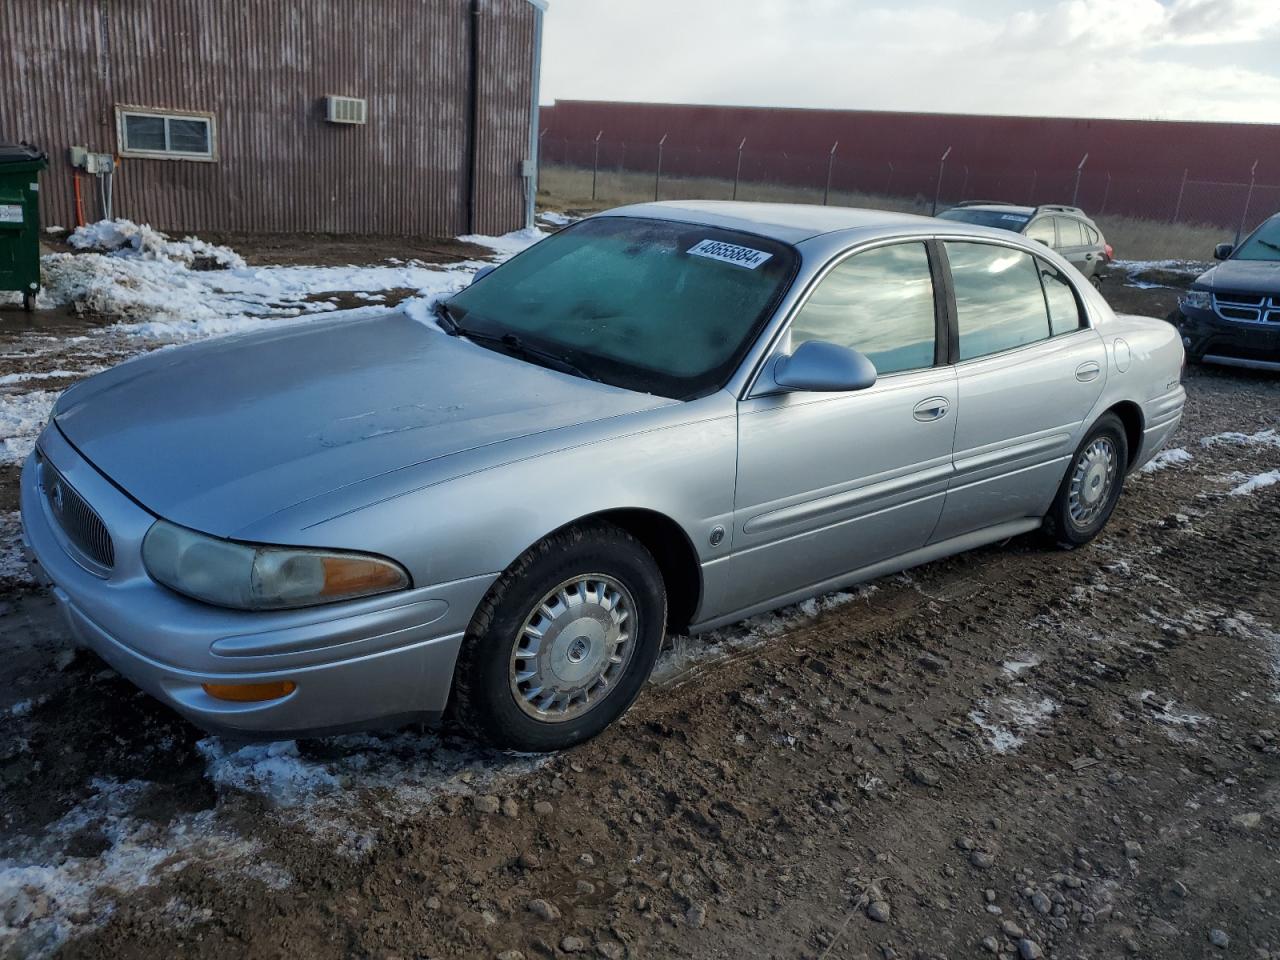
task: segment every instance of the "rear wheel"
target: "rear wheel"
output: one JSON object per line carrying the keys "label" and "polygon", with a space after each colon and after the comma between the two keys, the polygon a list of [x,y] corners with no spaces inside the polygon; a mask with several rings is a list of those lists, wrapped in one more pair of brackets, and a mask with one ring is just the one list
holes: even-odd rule
{"label": "rear wheel", "polygon": [[665,630],[666,596],[661,572],[649,552],[632,536],[614,525],[592,523],[568,528],[530,547],[492,586],[469,626],[455,673],[451,710],[457,722],[493,745],[523,751],[542,752],[567,748],[599,734],[635,701],[655,663]]}
{"label": "rear wheel", "polygon": [[1045,529],[1058,543],[1069,547],[1080,546],[1094,539],[1105,526],[1114,509],[1120,495],[1128,462],[1127,439],[1123,424],[1114,413],[1106,413],[1094,424],[1076,451],[1045,521]]}

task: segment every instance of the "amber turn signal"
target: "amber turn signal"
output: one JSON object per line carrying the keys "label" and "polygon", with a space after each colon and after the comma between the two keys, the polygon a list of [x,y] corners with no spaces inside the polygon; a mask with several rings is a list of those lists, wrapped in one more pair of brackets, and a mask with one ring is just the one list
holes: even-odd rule
{"label": "amber turn signal", "polygon": [[203,690],[210,696],[220,700],[236,702],[256,702],[274,700],[284,697],[296,690],[296,683],[286,680],[261,683],[241,684],[220,684],[208,683],[202,684]]}
{"label": "amber turn signal", "polygon": [[378,593],[399,589],[405,586],[404,576],[398,568],[384,561],[337,555],[323,557],[324,585],[320,593],[324,597],[344,597]]}

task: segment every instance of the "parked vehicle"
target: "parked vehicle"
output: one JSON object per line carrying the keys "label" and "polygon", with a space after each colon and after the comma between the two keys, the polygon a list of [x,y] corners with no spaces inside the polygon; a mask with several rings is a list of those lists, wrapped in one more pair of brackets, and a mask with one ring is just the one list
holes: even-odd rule
{"label": "parked vehicle", "polygon": [[1230,243],[1220,243],[1213,254],[1221,263],[1199,276],[1179,303],[1179,309],[1173,318],[1181,333],[1189,360],[1266,370],[1280,370],[1280,216],[1279,212],[1265,221],[1236,248]]}
{"label": "parked vehicle", "polygon": [[1013,231],[1038,241],[1061,253],[1074,267],[1096,284],[1100,281],[1099,268],[1114,258],[1114,251],[1104,238],[1098,225],[1078,207],[1053,204],[1031,207],[995,201],[966,201],[940,214],[940,218]]}
{"label": "parked vehicle", "polygon": [[24,536],[78,637],[124,675],[204,728],[229,734],[291,737],[451,714],[490,742],[534,752],[570,746],[600,732],[640,694],[668,629],[704,631],[784,604],[1044,527],[1062,544],[1086,544],[1106,525],[1128,473],[1152,457],[1178,425],[1183,405],[1181,341],[1167,322],[1115,315],[1056,251],[1007,231],[879,211],[765,204],[678,202],[623,207],[570,226],[502,265],[438,308],[440,329],[405,312],[361,322],[319,322],[155,352],[75,385],[60,398],[21,479]]}

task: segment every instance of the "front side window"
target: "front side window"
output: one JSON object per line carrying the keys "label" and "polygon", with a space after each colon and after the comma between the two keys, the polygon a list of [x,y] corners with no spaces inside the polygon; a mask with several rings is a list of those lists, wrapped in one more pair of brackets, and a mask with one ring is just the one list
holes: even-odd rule
{"label": "front side window", "polygon": [[826,275],[793,320],[791,331],[792,350],[807,340],[826,340],[860,351],[872,361],[880,375],[933,366],[935,349],[935,298],[927,251],[924,243],[914,242],[881,247],[855,255],[841,262]]}
{"label": "front side window", "polygon": [[1055,267],[1042,260],[1037,260],[1045,297],[1049,312],[1051,335],[1056,336],[1080,329],[1084,324],[1082,313],[1074,291],[1064,274]]}
{"label": "front side window", "polygon": [[1053,218],[1045,217],[1031,223],[1026,230],[1026,236],[1031,239],[1042,242],[1051,247],[1056,246]]}
{"label": "front side window", "polygon": [[211,115],[169,113],[148,108],[132,108],[122,107],[117,109],[120,144],[120,153],[125,156],[165,159],[178,159],[211,161],[215,159],[215,142],[214,121]]}
{"label": "front side window", "polygon": [[1028,253],[1001,246],[974,242],[946,241],[945,246],[950,265],[956,304],[960,361],[1003,351],[1048,338],[1050,331],[1045,295],[1042,289],[1035,258]]}
{"label": "front side window", "polygon": [[479,344],[529,359],[537,352],[570,366],[581,375],[638,391],[682,399],[703,395],[724,386],[793,279],[798,257],[793,247],[764,237],[702,225],[643,218],[601,217],[585,220],[538,243],[448,301],[448,311],[464,336],[472,333]]}

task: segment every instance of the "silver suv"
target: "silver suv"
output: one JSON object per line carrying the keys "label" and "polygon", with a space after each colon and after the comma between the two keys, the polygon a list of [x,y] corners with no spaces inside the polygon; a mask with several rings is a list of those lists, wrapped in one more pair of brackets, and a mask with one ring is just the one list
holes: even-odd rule
{"label": "silver suv", "polygon": [[1039,241],[1057,251],[1084,275],[1097,284],[1099,280],[1097,269],[1113,258],[1113,249],[1105,240],[1098,226],[1079,207],[1056,204],[1047,204],[1034,207],[997,201],[965,201],[937,216],[943,219],[1009,230]]}

